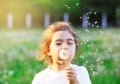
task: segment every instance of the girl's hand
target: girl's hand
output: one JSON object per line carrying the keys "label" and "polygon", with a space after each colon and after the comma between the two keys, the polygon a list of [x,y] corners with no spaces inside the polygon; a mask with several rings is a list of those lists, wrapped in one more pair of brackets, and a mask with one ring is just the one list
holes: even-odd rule
{"label": "girl's hand", "polygon": [[69,84],[79,84],[79,81],[77,79],[77,75],[74,69],[70,67],[66,67],[66,77],[69,82]]}

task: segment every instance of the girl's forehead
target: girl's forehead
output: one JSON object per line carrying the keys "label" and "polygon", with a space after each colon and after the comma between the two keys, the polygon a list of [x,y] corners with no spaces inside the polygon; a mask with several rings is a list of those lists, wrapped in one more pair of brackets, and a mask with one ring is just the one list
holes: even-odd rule
{"label": "girl's forehead", "polygon": [[74,38],[70,32],[68,31],[58,31],[54,33],[52,37],[52,40],[65,39],[74,39]]}

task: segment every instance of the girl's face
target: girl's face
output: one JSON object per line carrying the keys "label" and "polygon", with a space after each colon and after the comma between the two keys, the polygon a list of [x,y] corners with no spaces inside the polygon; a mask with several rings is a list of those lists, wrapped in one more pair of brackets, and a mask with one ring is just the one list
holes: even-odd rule
{"label": "girl's face", "polygon": [[75,53],[75,49],[76,49],[74,37],[67,31],[60,30],[62,31],[58,31],[54,33],[51,39],[50,47],[49,48],[49,52],[48,53],[52,56],[53,64],[55,63],[64,64],[65,63],[64,60],[60,59],[59,56],[59,51],[62,49],[68,50],[70,52],[69,55],[70,55],[68,61],[71,62],[74,57]]}

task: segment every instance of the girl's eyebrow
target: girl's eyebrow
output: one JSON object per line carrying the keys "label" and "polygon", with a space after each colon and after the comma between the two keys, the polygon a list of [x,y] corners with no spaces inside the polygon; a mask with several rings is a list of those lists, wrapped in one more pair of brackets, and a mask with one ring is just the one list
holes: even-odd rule
{"label": "girl's eyebrow", "polygon": [[[62,39],[56,39],[55,42],[60,42],[65,41]],[[74,39],[70,38],[69,39],[65,39],[68,41],[74,41]]]}
{"label": "girl's eyebrow", "polygon": [[74,41],[74,39],[70,39],[72,38],[66,40],[70,41]]}
{"label": "girl's eyebrow", "polygon": [[60,42],[58,41],[62,42],[64,40],[60,39],[56,39],[55,42]]}

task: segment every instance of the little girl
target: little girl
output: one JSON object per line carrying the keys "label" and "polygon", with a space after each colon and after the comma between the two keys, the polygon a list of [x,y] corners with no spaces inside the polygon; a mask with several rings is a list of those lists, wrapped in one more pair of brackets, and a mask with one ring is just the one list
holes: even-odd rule
{"label": "little girl", "polygon": [[36,74],[32,82],[32,84],[91,84],[91,83],[87,69],[83,66],[79,66],[71,63],[72,59],[75,57],[75,53],[77,49],[78,45],[76,33],[72,30],[72,26],[69,23],[65,22],[57,22],[51,25],[46,29],[44,33],[43,42],[39,47],[37,58],[37,59],[41,60],[45,60],[45,61],[48,65],[48,67],[42,71]]}

